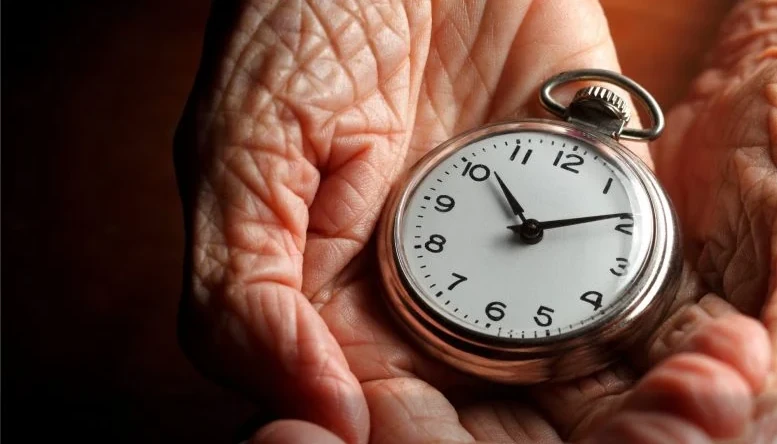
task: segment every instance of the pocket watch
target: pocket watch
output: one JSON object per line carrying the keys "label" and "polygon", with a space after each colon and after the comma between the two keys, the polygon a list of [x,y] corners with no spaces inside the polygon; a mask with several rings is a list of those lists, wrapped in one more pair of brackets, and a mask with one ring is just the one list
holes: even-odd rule
{"label": "pocket watch", "polygon": [[[522,384],[566,380],[588,375],[606,366],[655,329],[674,297],[681,269],[681,248],[676,214],[669,199],[648,166],[618,141],[623,140],[652,140],[660,136],[665,122],[659,105],[643,87],[623,75],[606,70],[590,69],[563,72],[547,80],[540,89],[540,103],[559,119],[526,119],[490,124],[456,135],[421,158],[392,189],[379,222],[377,249],[385,299],[395,319],[426,352],[460,370],[496,382]],[[627,127],[630,114],[624,101],[601,83],[616,85],[637,99],[647,111],[652,125],[645,129]],[[594,85],[579,89],[567,107],[552,97],[557,86],[584,80]]]}

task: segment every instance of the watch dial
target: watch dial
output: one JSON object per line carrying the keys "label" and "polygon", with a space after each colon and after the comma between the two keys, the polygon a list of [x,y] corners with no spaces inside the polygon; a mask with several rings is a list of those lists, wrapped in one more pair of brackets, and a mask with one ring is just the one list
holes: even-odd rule
{"label": "watch dial", "polygon": [[633,173],[614,162],[611,154],[573,136],[537,131],[516,131],[491,135],[457,149],[428,172],[414,187],[401,210],[395,233],[402,272],[431,314],[470,333],[509,340],[551,340],[594,324],[621,304],[646,259],[654,229],[649,199]]}

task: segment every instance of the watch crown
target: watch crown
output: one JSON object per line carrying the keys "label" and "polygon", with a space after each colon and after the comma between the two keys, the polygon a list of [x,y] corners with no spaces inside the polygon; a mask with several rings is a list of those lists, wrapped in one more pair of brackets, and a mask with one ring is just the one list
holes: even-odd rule
{"label": "watch crown", "polygon": [[596,101],[605,106],[626,124],[630,119],[630,113],[625,101],[612,91],[606,88],[599,86],[589,86],[577,91],[572,102]]}

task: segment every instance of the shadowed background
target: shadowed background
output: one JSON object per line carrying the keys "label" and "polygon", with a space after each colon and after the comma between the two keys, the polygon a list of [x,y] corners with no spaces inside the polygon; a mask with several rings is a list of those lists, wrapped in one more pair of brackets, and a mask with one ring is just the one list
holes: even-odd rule
{"label": "shadowed background", "polygon": [[[181,282],[182,222],[172,163],[171,145],[173,134],[196,71],[209,2],[202,0],[130,0],[119,2],[81,0],[65,2],[4,2],[2,17],[2,211],[3,435],[26,435],[25,442],[76,437],[79,441],[162,442],[235,442],[239,427],[255,414],[256,408],[238,395],[226,392],[199,376],[178,349],[175,334],[175,317]],[[604,0],[625,73],[651,90],[665,110],[683,96],[730,0],[654,1]]]}

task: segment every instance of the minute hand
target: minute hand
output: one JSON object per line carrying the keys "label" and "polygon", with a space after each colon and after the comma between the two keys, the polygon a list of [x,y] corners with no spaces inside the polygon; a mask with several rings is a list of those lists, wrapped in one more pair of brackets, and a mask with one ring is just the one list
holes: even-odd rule
{"label": "minute hand", "polygon": [[[631,213],[616,213],[612,214],[575,218],[539,222],[537,224],[538,229],[548,229],[586,223],[608,219],[615,218],[633,217]],[[514,225],[507,227],[513,230],[519,230],[522,225]]]}

